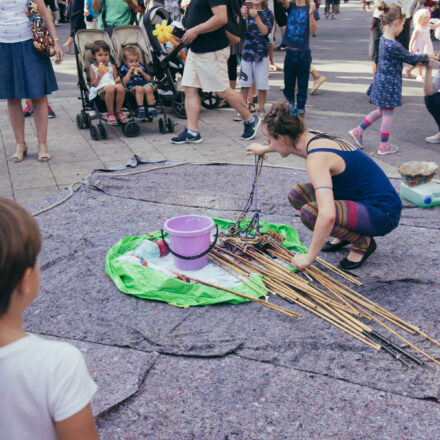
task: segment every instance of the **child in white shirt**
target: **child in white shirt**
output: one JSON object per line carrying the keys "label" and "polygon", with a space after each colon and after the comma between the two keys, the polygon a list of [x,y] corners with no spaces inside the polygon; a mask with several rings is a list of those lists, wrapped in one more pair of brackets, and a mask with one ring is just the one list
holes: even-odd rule
{"label": "child in white shirt", "polygon": [[90,377],[83,358],[78,349],[65,342],[47,340],[24,332],[22,322],[23,312],[33,301],[39,291],[40,274],[37,256],[41,247],[41,235],[36,221],[25,209],[13,201],[0,196],[0,395],[0,437],[9,440],[99,440],[89,402],[96,391],[96,385]]}

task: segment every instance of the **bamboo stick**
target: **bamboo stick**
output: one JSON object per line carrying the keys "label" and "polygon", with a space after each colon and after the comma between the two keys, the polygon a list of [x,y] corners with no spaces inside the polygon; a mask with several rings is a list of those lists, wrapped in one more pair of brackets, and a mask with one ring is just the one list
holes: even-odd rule
{"label": "bamboo stick", "polygon": [[[267,302],[258,298],[255,298],[251,296],[226,288],[207,282],[199,280],[191,276],[185,275],[185,277],[197,283],[206,285],[207,286],[212,287],[216,289],[222,290],[260,304],[261,305],[268,307],[286,315],[295,318],[302,316],[297,313],[283,307],[273,304]],[[178,276],[182,276],[183,275],[176,272],[170,271],[172,273]]]}

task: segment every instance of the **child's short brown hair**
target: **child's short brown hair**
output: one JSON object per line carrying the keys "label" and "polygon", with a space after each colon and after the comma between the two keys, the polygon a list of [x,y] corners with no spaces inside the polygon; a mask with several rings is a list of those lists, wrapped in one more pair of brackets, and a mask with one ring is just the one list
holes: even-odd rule
{"label": "child's short brown hair", "polygon": [[92,55],[95,55],[98,51],[102,49],[105,52],[111,53],[111,50],[109,45],[103,40],[98,40],[93,43],[91,50]]}
{"label": "child's short brown hair", "polygon": [[0,315],[6,313],[9,307],[11,297],[14,290],[22,279],[26,270],[35,266],[37,258],[41,248],[41,236],[38,225],[32,215],[25,209],[14,201],[0,197]]}
{"label": "child's short brown hair", "polygon": [[123,49],[123,56],[124,60],[125,60],[127,56],[131,56],[136,57],[134,56],[139,56],[139,52],[135,46],[128,46]]}

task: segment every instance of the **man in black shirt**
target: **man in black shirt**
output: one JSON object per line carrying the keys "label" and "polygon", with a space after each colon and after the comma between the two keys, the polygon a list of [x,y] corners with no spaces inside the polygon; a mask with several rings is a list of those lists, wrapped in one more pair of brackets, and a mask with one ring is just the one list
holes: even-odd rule
{"label": "man in black shirt", "polygon": [[221,98],[227,101],[231,107],[240,113],[244,122],[244,131],[240,139],[248,140],[253,139],[261,122],[259,117],[250,113],[240,94],[230,88],[227,66],[227,62],[230,53],[229,44],[224,28],[228,21],[227,4],[229,0],[191,0],[183,21],[186,31],[182,38],[182,42],[188,44],[189,48],[182,80],[185,93],[185,105],[187,116],[187,126],[184,131],[177,136],[172,138],[171,142],[176,144],[191,143],[200,143],[202,139],[198,129],[198,121],[201,105],[198,89],[200,88],[208,92],[215,92]]}

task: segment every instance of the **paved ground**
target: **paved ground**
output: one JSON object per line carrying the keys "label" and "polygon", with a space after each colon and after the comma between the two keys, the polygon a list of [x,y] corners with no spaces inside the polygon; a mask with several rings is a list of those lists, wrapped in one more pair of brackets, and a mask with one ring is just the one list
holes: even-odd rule
{"label": "paved ground", "polygon": [[[440,377],[435,363],[408,369],[382,351],[375,353],[321,320],[298,309],[304,316],[294,320],[252,304],[181,308],[122,294],[104,272],[105,255],[121,238],[156,230],[163,225],[163,219],[184,214],[198,214],[235,219],[247,197],[254,169],[244,166],[188,165],[145,172],[156,164],[138,166],[136,175],[120,177],[115,173],[96,174],[65,203],[36,217],[43,235],[43,248],[39,258],[42,273],[40,294],[24,314],[26,331],[71,342],[80,348],[99,390],[91,401],[101,440],[194,440],[428,439],[437,439],[440,410]],[[95,169],[125,163],[134,153],[151,160],[252,163],[243,153],[245,142],[238,141],[242,124],[232,122],[233,110],[203,111],[200,127],[206,142],[192,146],[175,146],[169,143],[169,136],[159,134],[156,124],[145,124],[140,137],[129,140],[112,128],[108,141],[92,142],[88,131],[77,130],[74,117],[80,108],[75,87],[74,58],[68,55],[56,73],[62,88],[50,99],[58,117],[50,122],[50,143],[53,159],[49,164],[36,163],[33,118],[27,122],[28,140],[32,155],[21,164],[12,164],[7,160],[15,148],[3,102],[0,114],[0,131],[4,158],[0,162],[0,193],[31,206],[32,213],[62,198],[67,191],[56,193]],[[440,305],[437,299],[439,280],[438,208],[422,210],[405,202],[399,227],[386,237],[378,237],[378,251],[355,273],[364,284],[358,291],[440,340]],[[312,39],[315,65],[329,78],[317,95],[309,98],[306,118],[310,126],[344,136],[372,106],[364,93],[372,77],[367,59],[368,32],[371,14],[362,13],[360,3],[342,4],[342,14],[334,21],[320,20],[317,38]],[[414,158],[440,161],[438,147],[425,144],[422,138],[435,132],[434,122],[424,109],[420,82],[404,80],[404,106],[397,110],[391,139],[400,145],[401,153],[378,161],[390,175],[396,175],[396,164]],[[287,224],[297,229],[304,244],[310,243],[310,236],[283,196],[292,184],[306,179],[302,159],[283,160],[275,155],[269,158],[269,164],[297,169],[264,169],[259,182],[258,200],[262,220]],[[366,133],[367,151],[377,159],[378,126]],[[272,74],[269,101],[281,98],[282,74]],[[410,340],[438,358],[439,348],[415,335]],[[336,264],[345,252],[325,256],[328,261]],[[271,302],[296,309],[274,296]],[[68,27],[60,27],[60,35],[67,35]]]}
{"label": "paved ground", "polygon": [[[91,140],[89,130],[77,130],[74,118],[80,109],[79,92],[76,85],[75,57],[67,54],[62,65],[55,67],[60,89],[49,98],[58,118],[50,120],[48,142],[53,158],[48,164],[41,164],[36,161],[36,145],[33,118],[27,120],[26,131],[30,154],[22,164],[12,164],[9,159],[15,149],[15,145],[6,110],[6,102],[0,102],[0,194],[27,205],[46,197],[80,179],[94,169],[107,167],[126,162],[134,153],[151,160],[181,160],[199,162],[220,162],[250,163],[242,152],[246,143],[239,140],[242,129],[241,123],[232,122],[234,111],[230,109],[202,111],[200,127],[204,140],[203,144],[178,146],[169,143],[170,135],[160,135],[157,123],[143,124],[140,137],[127,139],[119,129],[110,128],[108,140],[98,142]],[[371,65],[368,59],[368,42],[371,13],[362,13],[359,2],[351,2],[342,6],[343,13],[334,20],[321,19],[318,23],[318,37],[312,39],[312,51],[315,67],[328,78],[316,95],[309,97],[307,108],[307,122],[309,126],[343,136],[368,112],[374,108],[368,101],[365,92],[372,78]],[[396,175],[396,165],[406,160],[417,159],[440,161],[440,150],[438,146],[425,144],[424,137],[436,131],[435,123],[425,109],[422,96],[422,84],[412,80],[404,80],[404,106],[396,110],[390,139],[402,148],[399,154],[377,160],[389,175]],[[269,103],[283,98],[279,89],[283,82],[283,73],[273,73],[270,79],[271,89],[268,96]],[[374,153],[378,143],[378,123],[365,134],[368,152]],[[284,160],[272,156],[269,163],[302,169],[304,161],[294,158]],[[57,28],[62,40],[66,40],[69,30],[69,25],[63,25]],[[184,121],[176,119],[176,132],[184,128]],[[284,54],[278,51],[275,58],[281,66]],[[261,135],[256,139],[263,140]]]}

